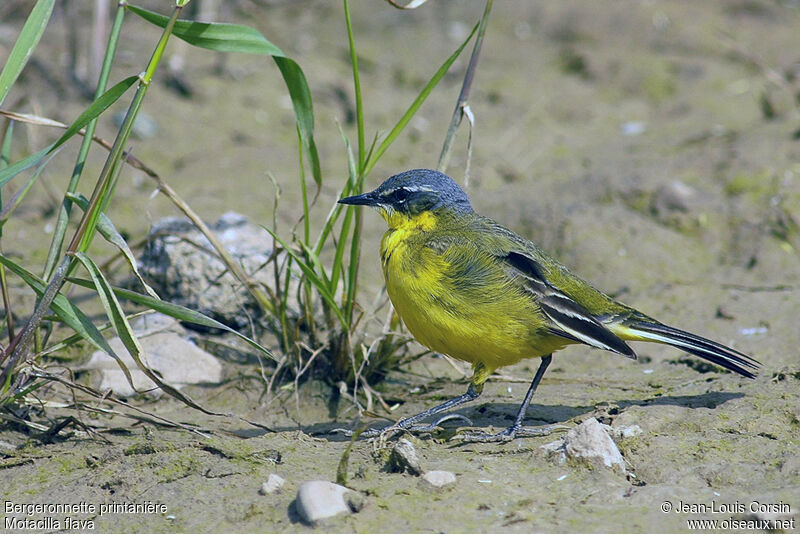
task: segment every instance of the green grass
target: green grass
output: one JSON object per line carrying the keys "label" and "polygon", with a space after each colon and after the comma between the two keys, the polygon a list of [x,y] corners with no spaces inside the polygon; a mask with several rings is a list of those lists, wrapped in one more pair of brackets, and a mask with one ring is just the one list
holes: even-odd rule
{"label": "green grass", "polygon": [[[106,398],[90,388],[50,374],[47,364],[79,343],[87,343],[115,358],[131,383],[130,372],[105,339],[109,332],[118,335],[138,366],[169,395],[209,415],[218,415],[162,381],[142,360],[142,350],[131,327],[132,304],[186,321],[227,330],[231,329],[195,311],[160,300],[140,276],[131,248],[114,225],[114,195],[123,165],[136,165],[157,182],[159,191],[175,203],[209,239],[233,275],[247,287],[264,314],[263,327],[274,334],[280,345],[271,350],[249,337],[234,331],[255,351],[273,361],[268,387],[295,380],[315,368],[322,368],[331,385],[344,381],[355,398],[406,358],[407,336],[396,336],[400,320],[390,314],[383,335],[369,344],[358,300],[362,212],[354,206],[320,206],[315,199],[324,179],[315,136],[313,103],[306,76],[301,66],[252,27],[225,23],[200,23],[179,18],[188,0],[177,1],[168,15],[125,4],[118,4],[93,102],[67,126],[58,140],[18,160],[11,162],[13,125],[22,121],[35,128],[58,125],[43,117],[9,113],[0,154],[0,240],[4,223],[13,219],[50,160],[74,135],[83,135],[59,208],[53,236],[38,236],[50,241],[44,265],[31,265],[3,254],[0,241],[0,283],[7,319],[0,335],[7,340],[0,355],[0,411],[36,402],[34,395],[41,385],[57,380],[83,395]],[[167,43],[174,37],[209,51],[258,55],[272,60],[285,84],[295,114],[296,148],[298,164],[297,176],[302,194],[302,230],[280,229],[275,215],[268,231],[286,254],[272,257],[275,285],[267,288],[252,281],[197,215],[161,177],[125,154],[134,122],[155,80]],[[360,194],[366,177],[411,121],[471,40],[476,42],[439,165],[444,167],[455,131],[463,115],[492,3],[488,0],[484,14],[464,41],[443,60],[385,136],[370,133],[364,107],[356,41],[348,0],[343,0],[343,24],[352,72],[356,119],[355,147],[342,130],[342,147],[349,161],[347,180],[335,186],[342,196]],[[51,18],[54,0],[38,0],[28,17],[0,75],[0,103],[5,98],[26,66]],[[138,16],[154,26],[154,47],[148,61],[141,57],[143,67],[108,87],[127,14]],[[88,199],[77,193],[80,182],[93,179],[83,174],[97,121],[113,104],[130,97],[129,107]],[[131,273],[140,279],[144,293],[114,287],[88,249],[98,235],[118,249]],[[93,318],[66,290],[77,286],[95,293],[106,318]],[[7,296],[10,276],[22,282],[36,302],[33,310],[21,309]],[[67,224],[77,205],[81,218],[76,229]],[[11,199],[1,194],[13,181],[17,191]],[[316,235],[312,235],[311,219],[325,221]],[[14,325],[13,317],[27,317],[21,325]],[[295,301],[299,303],[299,314],[291,312]]]}

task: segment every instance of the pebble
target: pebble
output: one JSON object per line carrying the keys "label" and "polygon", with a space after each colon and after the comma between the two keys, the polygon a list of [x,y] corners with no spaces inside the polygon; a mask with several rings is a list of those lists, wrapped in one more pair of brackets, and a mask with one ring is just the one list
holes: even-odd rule
{"label": "pebble", "polygon": [[552,454],[557,454],[562,463],[568,458],[574,459],[585,462],[591,466],[610,468],[621,473],[625,473],[625,462],[619,450],[609,434],[609,427],[600,423],[594,418],[590,418],[571,430],[560,440],[541,446],[543,450]]}
{"label": "pebble", "polygon": [[[138,259],[140,271],[147,281],[163,299],[203,313],[235,329],[249,328],[253,318],[258,318],[262,312],[252,295],[234,276],[218,256],[210,242],[187,218],[169,217],[156,222],[151,229],[146,246]],[[258,284],[274,287],[274,272],[272,264],[268,261],[274,248],[274,240],[261,226],[249,222],[244,215],[228,211],[216,223],[209,225],[216,237],[242,269]],[[293,294],[297,282],[294,278],[290,285],[289,294]]]}
{"label": "pebble", "polygon": [[423,474],[424,470],[421,466],[420,460],[412,443],[404,438],[400,438],[392,450],[389,459],[389,471],[402,473],[406,471],[413,475],[418,476]]}
{"label": "pebble", "polygon": [[324,480],[315,480],[303,483],[298,490],[296,500],[296,509],[301,518],[306,522],[313,525],[325,519],[342,514],[356,512],[364,505],[360,495],[345,487]]}
{"label": "pebble", "polygon": [[689,212],[697,204],[699,194],[697,190],[681,181],[676,180],[668,183],[658,189],[654,194],[652,200],[652,209],[658,216],[663,216],[671,212]]}
{"label": "pebble", "polygon": [[[160,374],[163,381],[179,389],[190,384],[204,384],[219,383],[222,378],[222,365],[215,357],[185,338],[187,333],[177,322],[160,314],[154,314],[145,321],[138,321],[132,325],[143,352],[141,359],[150,369]],[[110,356],[103,351],[95,351],[87,362],[73,368],[77,371],[91,371],[94,375],[92,381],[95,386],[102,391],[110,390],[122,397],[131,397],[137,392],[132,389],[118,363]],[[146,391],[149,397],[157,398],[163,393],[151,379],[142,372],[127,350],[119,337],[109,339],[109,345],[129,370],[134,385],[139,392]]]}
{"label": "pebble", "polygon": [[285,483],[285,479],[278,475],[273,473],[268,476],[267,481],[262,484],[260,491],[261,495],[267,495],[272,494],[278,492],[282,488]]}
{"label": "pebble", "polygon": [[456,477],[454,473],[442,470],[427,471],[422,477],[422,480],[425,486],[434,489],[440,489],[455,483],[456,481]]}
{"label": "pebble", "polygon": [[637,136],[645,132],[646,128],[646,123],[639,121],[628,121],[630,122],[623,123],[620,128],[621,134],[627,136]]}
{"label": "pebble", "polygon": [[620,439],[631,438],[639,435],[643,432],[640,426],[635,424],[633,425],[626,426],[608,427],[607,430],[613,438]]}

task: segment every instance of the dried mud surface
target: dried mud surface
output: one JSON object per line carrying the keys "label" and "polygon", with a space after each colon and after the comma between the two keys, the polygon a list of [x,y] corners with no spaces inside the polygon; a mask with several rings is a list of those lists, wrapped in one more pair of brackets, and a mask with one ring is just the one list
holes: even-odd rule
{"label": "dried mud surface", "polygon": [[[619,442],[630,475],[552,461],[538,449],[556,437],[527,438],[504,444],[465,444],[456,439],[413,439],[424,468],[454,471],[458,483],[440,493],[423,490],[414,476],[387,472],[386,452],[367,440],[354,443],[349,456],[347,484],[367,497],[360,513],[332,519],[319,529],[332,532],[643,532],[685,532],[689,518],[752,518],[750,503],[787,504],[794,518],[800,505],[800,329],[800,274],[798,220],[800,216],[800,10],[795,2],[574,2],[496,3],[470,104],[477,122],[469,191],[477,209],[534,240],[592,283],[664,322],[727,343],[764,363],[758,379],[747,380],[707,367],[674,349],[640,344],[638,362],[577,346],[557,354],[533,401],[526,424],[574,424],[593,416],[613,425],[640,425],[642,434]],[[225,385],[188,391],[209,408],[259,421],[274,431],[259,430],[235,417],[215,419],[168,400],[138,403],[151,412],[208,429],[210,438],[124,419],[77,413],[78,418],[115,429],[101,438],[74,432],[47,445],[17,428],[0,432],[2,500],[18,503],[161,503],[167,513],[90,515],[101,532],[280,532],[309,530],[298,518],[293,503],[298,485],[309,479],[334,480],[349,441],[328,431],[351,423],[355,412],[343,402],[334,411],[327,402],[330,392],[316,383],[269,402],[255,366],[228,361]],[[159,171],[207,221],[233,209],[267,225],[272,218],[273,189],[265,173],[271,172],[282,186],[280,224],[287,228],[296,222],[298,192],[293,120],[277,71],[268,60],[240,56],[227,58],[224,77],[213,73],[214,56],[174,46],[184,54],[194,96],[187,100],[160,86],[148,96],[145,111],[159,121],[157,136],[135,142],[135,155]],[[457,45],[481,12],[478,3],[437,2],[407,14],[380,3],[360,1],[352,6],[370,128],[388,130],[439,62]],[[341,5],[305,2],[234,14],[233,20],[254,25],[304,67],[314,94],[318,139],[326,177],[319,203],[332,202],[347,167],[336,121],[352,136],[349,72]],[[402,169],[435,165],[466,62],[464,58],[373,172],[369,186]],[[392,374],[381,389],[389,400],[402,402],[394,416],[409,415],[464,391],[467,381],[441,358],[425,357],[405,371]],[[460,411],[478,426],[504,427],[512,418],[538,362],[524,362],[502,372],[521,381],[492,379],[480,400]],[[113,209],[117,225],[135,238],[143,237],[150,222],[174,213],[165,199],[152,199],[146,176],[124,174]],[[30,249],[50,220],[43,211],[48,195],[43,191],[4,230],[3,249],[38,264],[47,247]],[[38,113],[67,121],[84,106],[69,90],[55,103],[47,80],[35,72],[22,80]],[[131,19],[116,79],[140,69],[157,34]],[[376,249],[384,223],[369,212],[363,263],[363,301],[371,302],[381,286]],[[45,36],[39,60],[56,71],[64,65],[58,29]],[[745,505],[745,513],[662,512],[662,504]],[[258,490],[271,472],[288,480],[282,492],[264,497]],[[449,168],[456,177],[463,174],[465,132]],[[61,156],[53,169],[68,170],[72,156]],[[99,135],[113,136],[113,125],[106,122]],[[67,175],[48,170],[54,184]],[[43,146],[40,130],[28,142]]]}

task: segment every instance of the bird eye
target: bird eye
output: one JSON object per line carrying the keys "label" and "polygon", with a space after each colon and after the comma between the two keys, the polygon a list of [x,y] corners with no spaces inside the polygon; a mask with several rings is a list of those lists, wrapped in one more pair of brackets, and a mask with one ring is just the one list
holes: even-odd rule
{"label": "bird eye", "polygon": [[399,203],[405,202],[410,195],[410,191],[404,188],[399,188],[393,192],[392,197],[393,201]]}

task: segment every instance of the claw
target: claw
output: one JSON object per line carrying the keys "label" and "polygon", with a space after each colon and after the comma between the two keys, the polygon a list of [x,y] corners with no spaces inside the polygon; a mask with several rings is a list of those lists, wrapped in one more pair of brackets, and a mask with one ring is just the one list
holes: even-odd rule
{"label": "claw", "polygon": [[331,434],[341,434],[347,437],[351,437],[356,433],[352,430],[343,428],[334,428],[336,429],[332,429],[328,432]]}
{"label": "claw", "polygon": [[435,426],[440,426],[440,424],[446,421],[451,420],[462,420],[466,422],[468,426],[473,426],[473,422],[465,416],[457,413],[453,413],[451,414],[447,414],[441,417],[431,424]]}
{"label": "claw", "polygon": [[447,414],[428,424],[412,425],[405,430],[415,434],[420,433],[430,433],[435,431],[440,428],[442,423],[452,420],[462,420],[466,422],[467,426],[472,426],[473,424],[469,418],[460,414]]}

